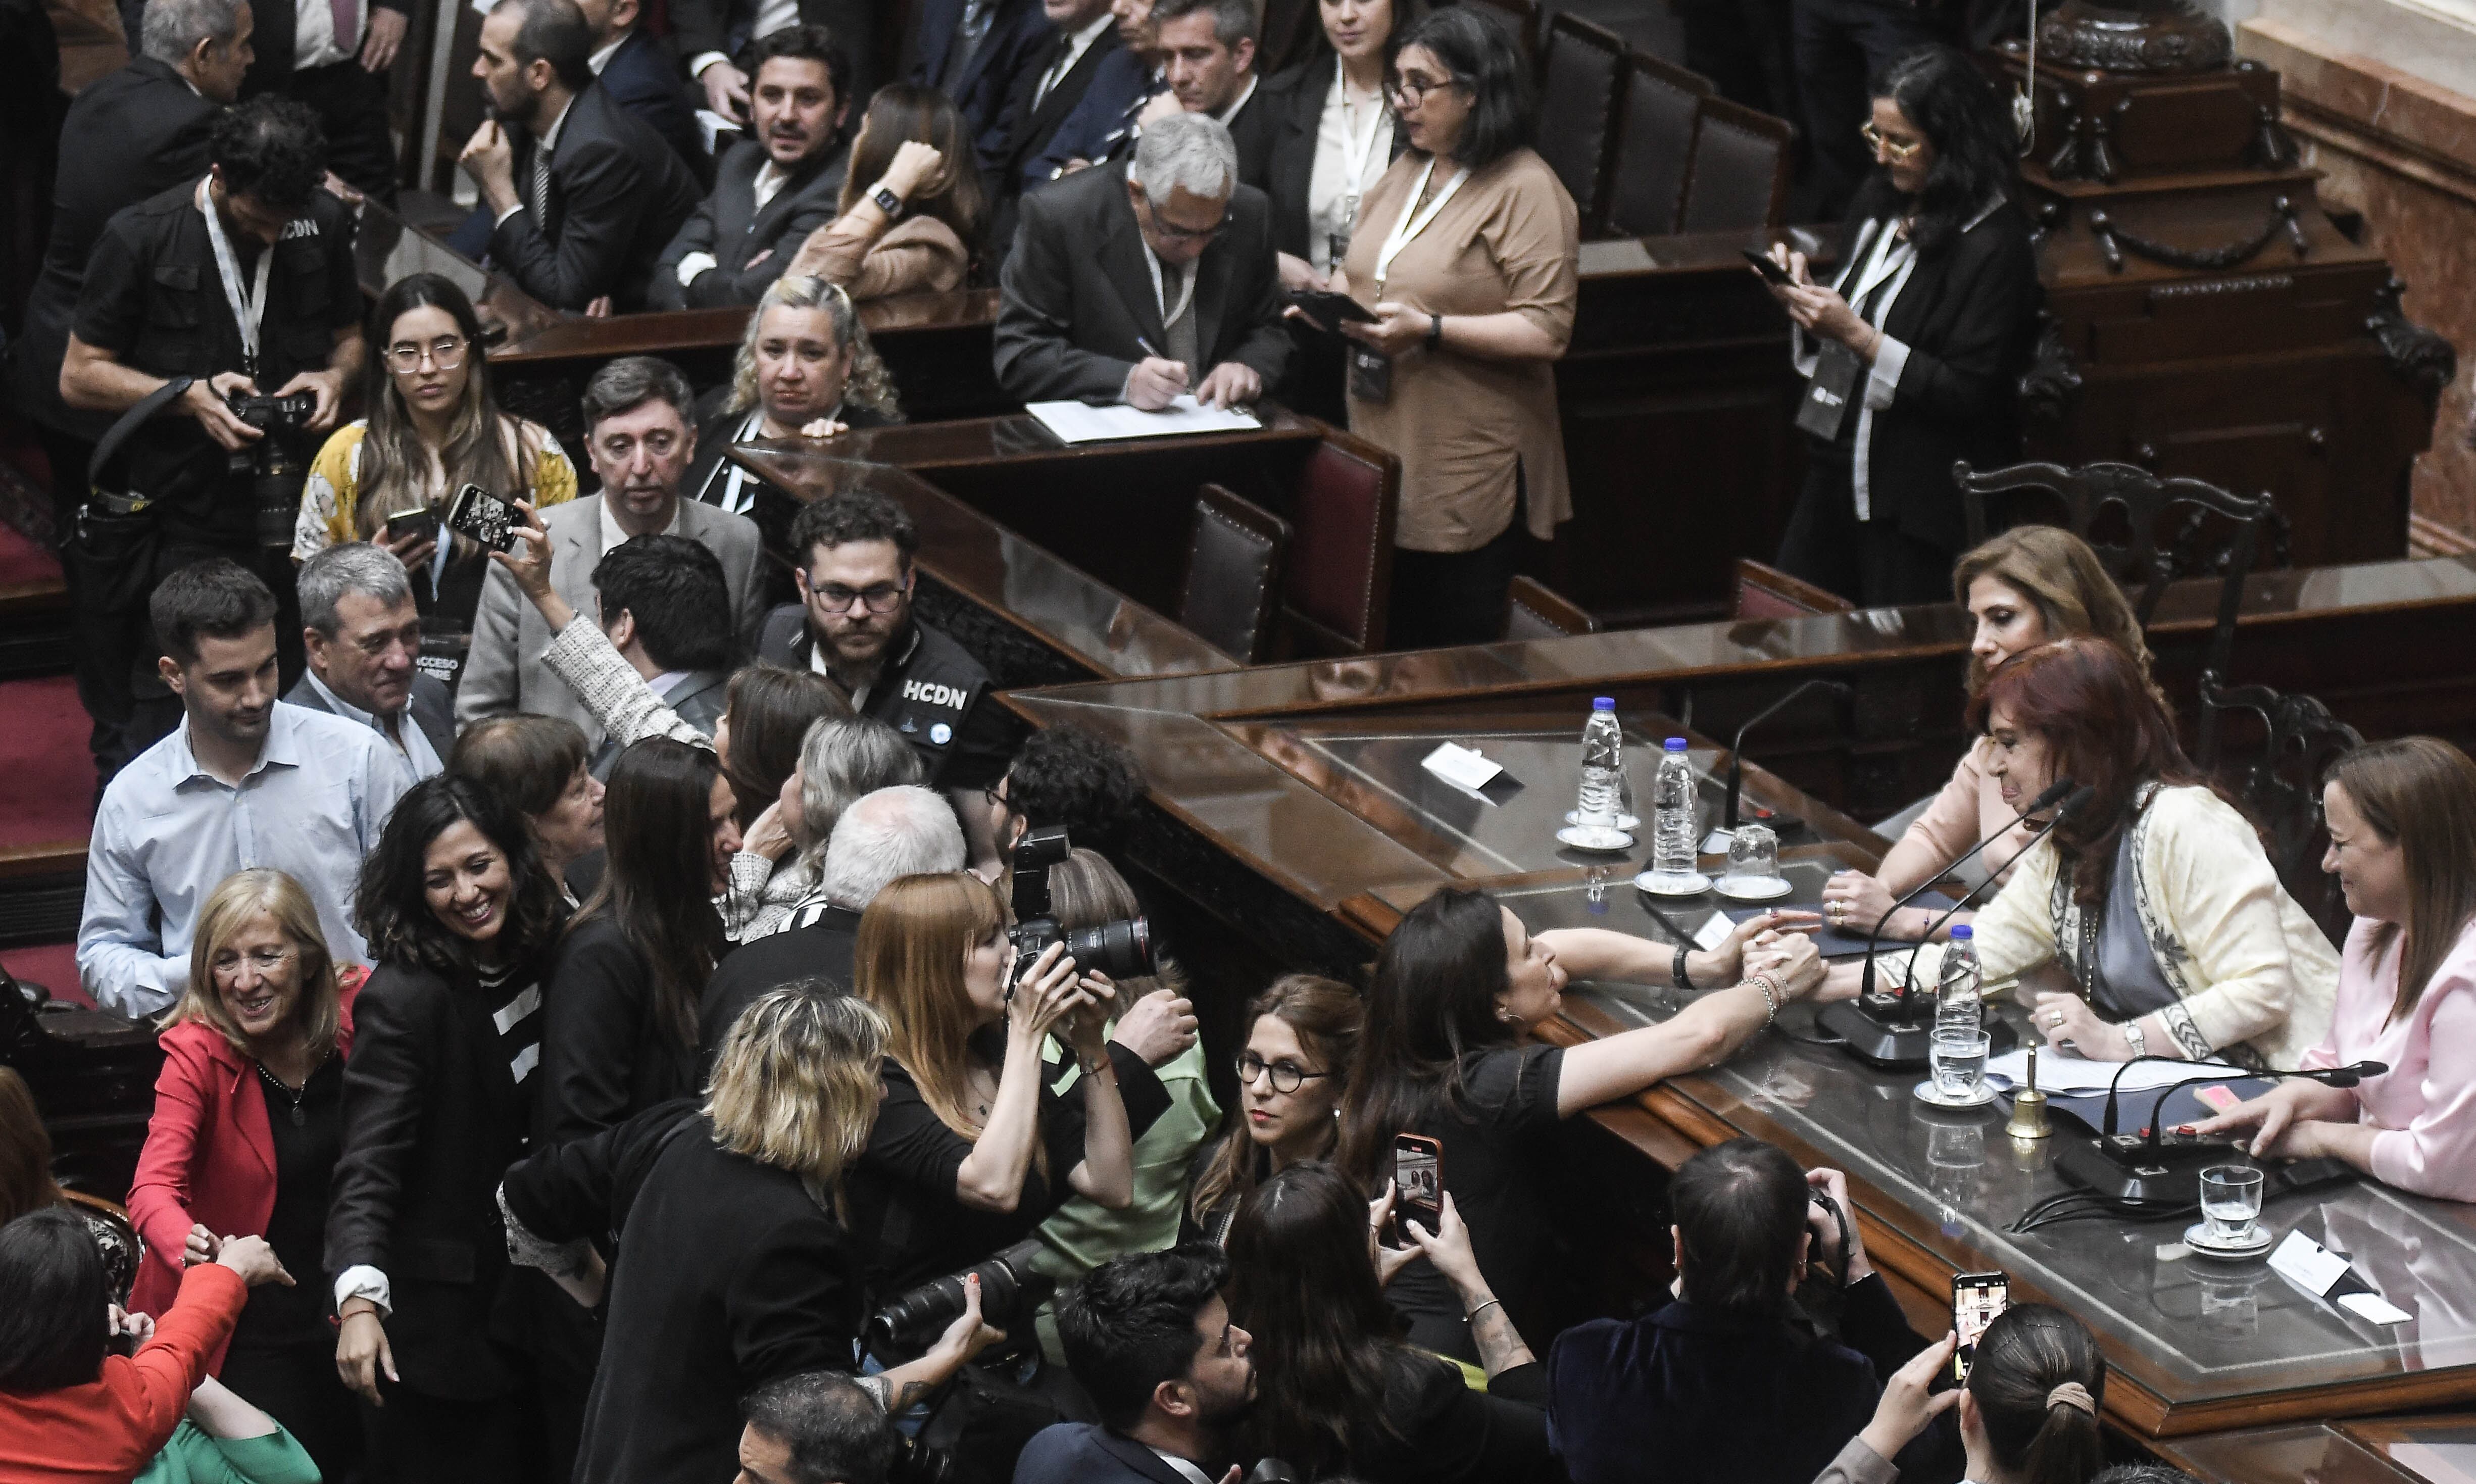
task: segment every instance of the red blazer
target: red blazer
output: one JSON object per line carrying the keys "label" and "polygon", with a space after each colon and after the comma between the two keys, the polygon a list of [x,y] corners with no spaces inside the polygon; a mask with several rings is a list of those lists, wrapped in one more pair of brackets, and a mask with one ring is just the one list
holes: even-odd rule
{"label": "red blazer", "polygon": [[161,1315],[155,1334],[130,1357],[107,1355],[97,1380],[44,1393],[0,1393],[0,1484],[61,1484],[74,1480],[127,1481],[161,1451],[184,1416],[191,1393],[208,1372],[207,1355],[225,1346],[249,1291],[232,1270],[207,1264],[189,1271],[178,1292],[178,1302]]}
{"label": "red blazer", "polygon": [[[203,1224],[218,1235],[265,1235],[277,1194],[275,1156],[263,1095],[257,1090],[254,1063],[211,1026],[190,1020],[164,1031],[158,1041],[164,1054],[148,1132],[126,1205],[146,1249],[130,1300],[133,1310],[160,1316],[180,1288],[185,1242],[193,1224]],[[344,986],[337,1055],[348,1054],[352,1038],[352,1010],[362,975],[356,973]],[[219,1341],[209,1358],[210,1374],[220,1371],[224,1347]],[[297,1283],[318,1284],[321,1274],[293,1274]]]}

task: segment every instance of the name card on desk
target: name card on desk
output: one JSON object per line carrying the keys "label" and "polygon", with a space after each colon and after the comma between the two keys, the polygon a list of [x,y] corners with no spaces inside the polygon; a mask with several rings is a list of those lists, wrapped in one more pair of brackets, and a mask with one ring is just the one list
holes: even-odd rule
{"label": "name card on desk", "polygon": [[2269,1257],[2270,1268],[2317,1297],[2328,1297],[2331,1291],[2350,1272],[2347,1258],[2325,1249],[2299,1230],[2291,1230]]}
{"label": "name card on desk", "polygon": [[1483,789],[1502,773],[1502,767],[1475,751],[1448,742],[1440,745],[1423,759],[1423,767],[1444,780],[1458,787],[1474,792]]}

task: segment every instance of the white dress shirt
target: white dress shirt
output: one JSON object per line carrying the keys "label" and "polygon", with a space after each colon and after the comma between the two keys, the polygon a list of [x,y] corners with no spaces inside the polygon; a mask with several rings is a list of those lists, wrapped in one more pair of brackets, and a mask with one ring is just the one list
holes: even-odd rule
{"label": "white dress shirt", "polygon": [[1321,273],[1331,270],[1330,240],[1337,235],[1346,241],[1353,229],[1356,206],[1390,168],[1395,119],[1380,95],[1354,103],[1349,100],[1338,58],[1321,114],[1307,197],[1309,263]]}
{"label": "white dress shirt", "polygon": [[296,24],[293,69],[300,71],[346,61],[356,57],[368,20],[368,0],[354,0],[355,21],[351,37],[337,37],[334,16],[328,0],[295,0]]}
{"label": "white dress shirt", "polygon": [[324,682],[314,669],[306,669],[303,674],[333,713],[368,727],[393,749],[399,761],[405,765],[411,780],[417,782],[444,772],[444,764],[425,732],[409,714],[409,705],[394,718],[393,731],[382,725],[377,715],[344,701]]}
{"label": "white dress shirt", "polygon": [[1069,35],[1066,53],[1040,78],[1032,102],[1032,109],[1037,110],[1052,89],[1069,74],[1086,53],[1102,32],[1115,24],[1115,16],[1105,8],[1102,14],[1082,29]]}

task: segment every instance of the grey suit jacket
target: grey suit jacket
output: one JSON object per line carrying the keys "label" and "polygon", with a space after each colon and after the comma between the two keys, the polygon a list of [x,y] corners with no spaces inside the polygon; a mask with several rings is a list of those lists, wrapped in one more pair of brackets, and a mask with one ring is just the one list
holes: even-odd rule
{"label": "grey suit jacket", "polygon": [[[660,254],[647,296],[656,309],[701,309],[755,304],[787,266],[810,233],[835,218],[849,156],[848,142],[838,139],[815,155],[778,190],[762,210],[755,210],[755,178],[770,158],[761,142],[743,139],[720,163],[715,186]],[[685,288],[679,283],[677,265],[690,253],[711,254],[719,262]],[[743,265],[768,249],[772,255],[752,269]]]}
{"label": "grey suit jacket", "polygon": [[[470,655],[455,700],[458,727],[485,717],[522,711],[566,718],[583,730],[589,749],[600,745],[603,730],[573,691],[547,669],[541,657],[553,636],[535,606],[519,591],[508,573],[495,564],[485,580],[476,618]],[[743,649],[764,614],[765,597],[759,568],[761,554],[758,528],[750,520],[691,500],[681,500],[675,533],[700,542],[715,553],[724,571]],[[602,499],[598,494],[551,507],[541,513],[554,549],[552,578],[554,587],[580,614],[594,615],[599,611],[591,576],[599,561]]]}
{"label": "grey suit jacket", "polygon": [[[406,710],[443,763],[453,751],[457,731],[449,690],[444,682],[435,677],[416,670],[412,678]],[[284,698],[288,704],[334,714],[326,700],[306,673]]]}

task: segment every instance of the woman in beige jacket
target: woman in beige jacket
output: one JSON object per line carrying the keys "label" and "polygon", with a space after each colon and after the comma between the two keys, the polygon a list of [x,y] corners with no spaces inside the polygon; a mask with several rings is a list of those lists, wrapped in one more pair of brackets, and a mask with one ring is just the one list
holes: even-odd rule
{"label": "woman in beige jacket", "polygon": [[961,117],[941,90],[895,83],[876,92],[852,148],[837,218],[810,234],[785,273],[814,275],[842,285],[854,302],[914,291],[950,291],[963,285],[981,225],[984,197]]}

